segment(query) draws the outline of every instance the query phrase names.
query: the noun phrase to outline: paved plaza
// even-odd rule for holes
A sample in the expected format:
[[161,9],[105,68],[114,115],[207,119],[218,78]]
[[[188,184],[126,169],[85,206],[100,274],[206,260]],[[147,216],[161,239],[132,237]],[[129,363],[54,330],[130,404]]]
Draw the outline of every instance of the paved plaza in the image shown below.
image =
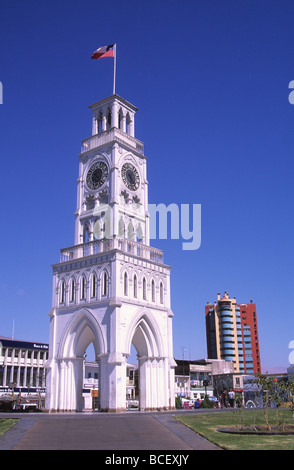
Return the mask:
[[169,450],[176,451],[181,450],[185,451],[198,450],[220,450],[216,446],[175,420],[172,413],[164,412],[160,413],[124,413],[120,414],[112,413],[104,414],[100,413],[56,414],[16,414],[0,413],[0,418],[21,418],[18,423],[0,437],[0,450],[115,450],[119,451],[132,450]]

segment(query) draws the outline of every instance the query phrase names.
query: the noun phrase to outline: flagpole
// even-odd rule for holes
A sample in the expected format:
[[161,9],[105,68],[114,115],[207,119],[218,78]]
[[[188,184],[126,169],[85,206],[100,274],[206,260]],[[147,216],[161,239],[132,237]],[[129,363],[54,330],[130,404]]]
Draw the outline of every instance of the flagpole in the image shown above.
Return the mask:
[[116,74],[116,44],[114,44],[114,69],[113,84],[113,95],[115,94],[115,90]]

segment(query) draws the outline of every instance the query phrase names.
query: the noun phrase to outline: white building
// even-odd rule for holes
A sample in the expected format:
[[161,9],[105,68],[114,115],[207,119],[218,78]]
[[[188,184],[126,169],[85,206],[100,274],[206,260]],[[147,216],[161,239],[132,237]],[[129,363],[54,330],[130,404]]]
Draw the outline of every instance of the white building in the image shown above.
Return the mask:
[[169,409],[174,407],[174,368],[172,332],[172,314],[170,302],[170,267],[163,262],[163,252],[149,246],[148,188],[146,160],[142,143],[134,137],[136,107],[116,94],[91,106],[92,114],[92,136],[82,141],[79,165],[74,245],[61,250],[61,261],[53,266],[53,286],[52,309],[50,313],[50,354],[47,366],[46,386],[47,390],[46,407],[48,411],[80,411],[83,406],[82,388],[83,382],[83,355],[89,344],[93,344],[99,369],[99,406],[102,411],[121,411],[126,409],[126,367],[132,343],[137,351],[139,374],[139,406],[141,410]]
[[190,399],[195,401],[197,399],[203,400],[206,396],[214,396],[214,376],[224,375],[226,374],[231,376],[233,381],[234,366],[232,361],[228,361],[215,359],[201,359],[193,361],[185,360],[176,360],[177,364],[175,371],[175,396],[185,398],[189,397]]
[[44,401],[46,389],[45,388],[45,370],[44,366],[48,358],[48,344],[37,342],[31,342],[4,337],[0,336],[0,397],[18,397],[20,403],[24,406],[30,404],[36,406],[41,406],[40,399]]

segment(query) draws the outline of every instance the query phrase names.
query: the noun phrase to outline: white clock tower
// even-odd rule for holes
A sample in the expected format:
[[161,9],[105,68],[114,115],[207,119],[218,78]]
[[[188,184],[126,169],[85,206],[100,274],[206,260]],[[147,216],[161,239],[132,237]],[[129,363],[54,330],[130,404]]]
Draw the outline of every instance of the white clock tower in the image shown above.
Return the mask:
[[137,351],[139,371],[139,405],[141,410],[170,409],[174,407],[174,367],[172,335],[172,313],[170,305],[170,267],[164,264],[162,251],[149,246],[148,184],[143,144],[133,136],[136,107],[117,95],[113,95],[90,106],[92,113],[92,136],[82,141],[80,156],[74,246],[61,250],[60,263],[53,265],[53,297],[50,319],[49,359],[47,364],[46,399],[46,409],[50,411],[82,411],[82,395],[84,354],[89,344],[93,343],[99,372],[99,401],[101,411],[123,411],[126,407],[126,365],[132,343]]

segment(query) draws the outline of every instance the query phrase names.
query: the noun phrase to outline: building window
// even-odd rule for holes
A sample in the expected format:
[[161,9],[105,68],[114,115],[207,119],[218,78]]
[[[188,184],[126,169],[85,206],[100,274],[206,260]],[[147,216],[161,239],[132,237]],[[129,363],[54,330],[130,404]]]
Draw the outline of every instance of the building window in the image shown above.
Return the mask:
[[128,294],[128,277],[126,271],[124,274],[124,295],[127,296]]
[[143,281],[143,299],[145,300],[147,299],[146,290],[146,280],[144,276]]
[[75,299],[75,280],[73,279],[71,280],[70,291],[70,300],[72,303]]
[[111,128],[112,124],[112,118],[111,111],[109,108],[107,111],[107,130],[109,130]]
[[103,296],[107,296],[108,294],[108,278],[107,273],[108,272],[104,271],[102,279],[102,294]]
[[134,289],[134,298],[137,298],[137,277],[138,276],[134,275],[134,287],[133,285]]
[[86,296],[86,280],[84,276],[81,279],[81,300],[84,300]]
[[92,276],[91,294],[92,299],[94,297],[96,297],[96,277],[94,273]]
[[160,303],[163,304],[163,285],[161,281],[160,286]]
[[63,304],[65,301],[65,282],[63,281],[61,281],[60,290],[60,304]]
[[101,111],[100,112],[97,119],[97,129],[98,133],[101,133],[102,131],[102,123],[103,117]]
[[152,280],[151,285],[151,290],[152,302],[155,302],[155,285],[154,280]]

